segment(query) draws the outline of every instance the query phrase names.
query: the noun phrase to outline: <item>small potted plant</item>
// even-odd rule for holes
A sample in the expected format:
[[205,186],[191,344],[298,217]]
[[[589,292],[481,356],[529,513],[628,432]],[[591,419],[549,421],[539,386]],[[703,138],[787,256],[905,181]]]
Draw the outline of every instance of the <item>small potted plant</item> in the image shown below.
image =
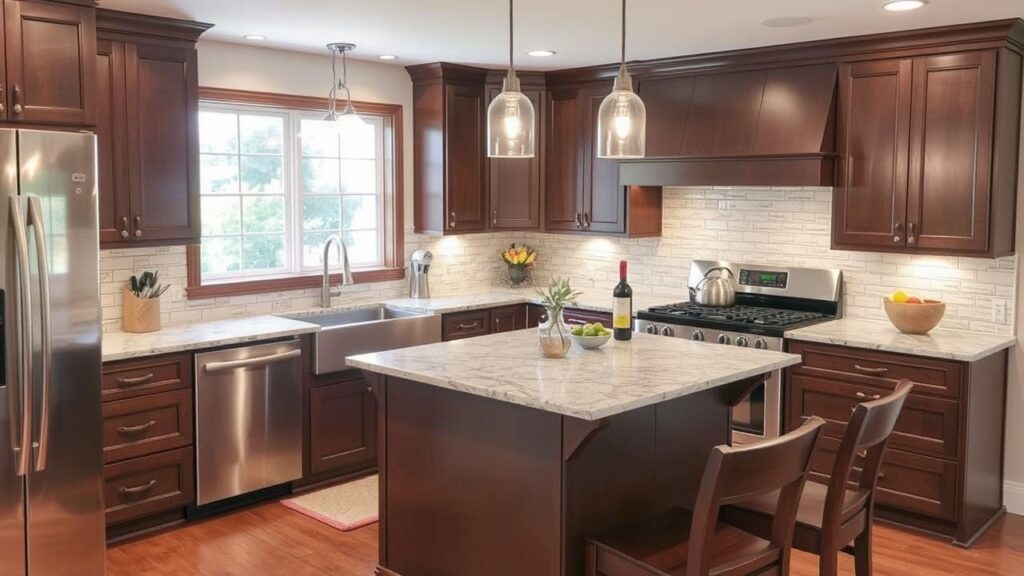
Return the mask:
[[130,279],[129,286],[123,287],[123,304],[122,327],[124,331],[134,333],[154,332],[160,330],[160,297],[170,287],[159,283],[158,271],[154,272],[145,271],[138,277],[133,275]]
[[506,264],[506,271],[505,280],[510,287],[516,288],[531,282],[531,271],[534,265],[536,258],[536,251],[528,245],[520,243],[513,243],[506,249],[500,252],[501,260]]
[[571,346],[571,333],[563,318],[564,309],[568,306],[575,305],[580,292],[572,290],[568,279],[554,277],[546,290],[537,290],[547,311],[547,318],[539,327],[539,342],[542,355],[551,358],[562,358],[567,354]]

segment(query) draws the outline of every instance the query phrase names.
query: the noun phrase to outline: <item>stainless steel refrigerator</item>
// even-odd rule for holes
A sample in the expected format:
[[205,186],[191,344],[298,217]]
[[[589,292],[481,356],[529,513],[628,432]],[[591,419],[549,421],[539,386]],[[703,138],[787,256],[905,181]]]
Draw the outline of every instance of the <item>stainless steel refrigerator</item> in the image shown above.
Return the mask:
[[0,134],[0,254],[0,295],[3,329],[0,393],[0,576],[103,575],[105,545],[102,472],[101,345],[98,258],[98,218],[95,137],[90,134],[1,129]]

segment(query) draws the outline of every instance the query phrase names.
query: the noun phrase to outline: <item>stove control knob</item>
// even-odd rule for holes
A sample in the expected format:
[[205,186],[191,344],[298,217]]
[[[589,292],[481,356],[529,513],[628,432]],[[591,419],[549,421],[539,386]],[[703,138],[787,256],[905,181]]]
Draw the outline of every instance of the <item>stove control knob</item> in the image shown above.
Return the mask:
[[663,336],[674,337],[674,331],[671,327],[667,326],[666,326],[661,329],[661,333]]
[[648,334],[656,335],[658,332],[657,326],[652,324],[647,326],[646,325],[645,332]]
[[691,336],[691,339],[695,341],[702,342],[706,339],[705,338],[704,334],[701,330],[697,329],[699,330],[694,330],[694,331]]
[[724,344],[728,345],[731,341],[731,337],[729,335],[725,334],[720,334],[717,339],[718,344]]
[[740,347],[748,347],[749,343],[748,339],[744,336],[740,336],[735,339],[735,344]]
[[767,343],[764,339],[759,337],[755,340],[754,344],[754,348],[762,350],[767,349]]

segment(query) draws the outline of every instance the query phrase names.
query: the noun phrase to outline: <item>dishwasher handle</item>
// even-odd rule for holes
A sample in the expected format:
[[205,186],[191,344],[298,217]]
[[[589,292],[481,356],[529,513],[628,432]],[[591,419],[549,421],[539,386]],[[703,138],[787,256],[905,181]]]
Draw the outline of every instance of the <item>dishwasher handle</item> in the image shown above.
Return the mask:
[[302,351],[297,349],[281,353],[271,355],[238,360],[215,362],[211,362],[204,365],[204,370],[208,372],[217,372],[240,368],[247,368],[264,366],[275,363],[284,362],[299,357]]

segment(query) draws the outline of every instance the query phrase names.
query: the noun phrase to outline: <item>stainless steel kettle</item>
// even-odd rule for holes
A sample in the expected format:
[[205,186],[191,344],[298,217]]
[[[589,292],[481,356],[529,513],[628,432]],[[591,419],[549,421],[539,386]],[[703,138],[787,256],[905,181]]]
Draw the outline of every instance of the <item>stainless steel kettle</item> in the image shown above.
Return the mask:
[[735,289],[733,281],[733,274],[729,268],[723,267],[715,267],[708,270],[694,288],[690,290],[691,301],[701,305],[722,307],[733,306],[735,302]]

